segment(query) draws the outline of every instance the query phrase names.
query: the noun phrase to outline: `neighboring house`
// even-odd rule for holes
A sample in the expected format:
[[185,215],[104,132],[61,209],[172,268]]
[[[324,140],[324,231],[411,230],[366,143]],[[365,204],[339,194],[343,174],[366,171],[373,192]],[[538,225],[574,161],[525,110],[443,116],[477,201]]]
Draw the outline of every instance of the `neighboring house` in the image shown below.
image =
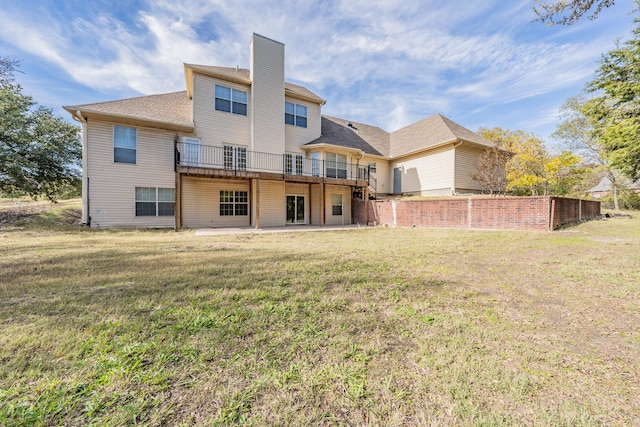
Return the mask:
[[[587,195],[596,199],[606,196],[610,194],[612,190],[612,185],[611,181],[609,177],[605,175],[599,182],[598,184],[587,191]],[[638,193],[640,193],[640,181],[633,182],[623,177],[617,177],[616,180],[618,183],[618,187],[621,188]]]
[[83,126],[83,222],[96,227],[125,226],[158,227],[261,227],[291,224],[351,224],[352,198],[383,194],[447,195],[482,191],[481,187],[469,178],[478,156],[492,144],[474,133],[438,114],[391,133],[377,127],[321,115],[324,100],[304,87],[286,82],[284,76],[284,45],[254,33],[250,45],[250,69],[184,64],[186,91],[91,104],[64,106]]

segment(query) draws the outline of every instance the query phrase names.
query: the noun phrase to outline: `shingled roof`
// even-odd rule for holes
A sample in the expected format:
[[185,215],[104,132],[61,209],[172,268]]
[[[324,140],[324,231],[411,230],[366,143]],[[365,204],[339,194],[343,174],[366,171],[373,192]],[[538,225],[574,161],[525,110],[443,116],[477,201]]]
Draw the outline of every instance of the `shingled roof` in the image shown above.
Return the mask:
[[350,121],[328,116],[322,116],[321,121],[321,135],[322,136],[304,145],[308,146],[320,144],[326,144],[361,150],[366,154],[382,156],[388,156],[389,150],[389,134],[385,131],[378,127]]
[[[228,80],[243,84],[251,84],[250,75],[250,70],[242,68],[225,67],[193,64],[184,64],[186,69],[191,69],[198,73]],[[289,82],[285,82],[285,95],[289,95],[293,97],[300,97],[307,100],[321,104],[325,104],[325,100],[306,88]]]
[[85,117],[97,116],[101,117],[109,116],[136,122],[145,122],[156,127],[170,127],[188,130],[194,127],[191,108],[192,102],[185,91],[171,93],[145,96],[98,103],[67,106],[62,107],[73,115],[79,110]]
[[397,157],[420,151],[458,140],[470,142],[479,145],[489,147],[493,147],[494,144],[466,128],[439,114],[435,114],[424,119],[393,132],[390,139],[391,145],[390,157]]
[[459,141],[464,141],[487,147],[493,147],[493,143],[439,114],[435,114],[390,134],[379,127],[328,116],[322,116],[321,129],[321,136],[315,140],[306,144],[306,146],[321,144],[328,144],[347,148],[358,149],[367,154],[378,155],[389,157],[399,157],[448,143]]

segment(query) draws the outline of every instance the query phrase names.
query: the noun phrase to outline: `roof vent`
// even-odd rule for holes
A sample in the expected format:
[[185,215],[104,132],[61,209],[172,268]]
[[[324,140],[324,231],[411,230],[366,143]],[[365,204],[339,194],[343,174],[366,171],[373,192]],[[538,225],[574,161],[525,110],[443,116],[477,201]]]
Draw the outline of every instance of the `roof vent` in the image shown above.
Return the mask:
[[348,122],[347,122],[346,126],[351,128],[356,131],[359,129],[352,124],[354,123]]

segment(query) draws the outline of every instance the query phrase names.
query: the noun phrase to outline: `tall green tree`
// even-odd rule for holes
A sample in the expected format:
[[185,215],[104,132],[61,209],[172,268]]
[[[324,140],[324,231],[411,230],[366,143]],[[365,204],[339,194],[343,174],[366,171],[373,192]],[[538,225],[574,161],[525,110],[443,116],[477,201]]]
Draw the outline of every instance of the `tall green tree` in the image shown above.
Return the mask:
[[81,148],[79,128],[54,115],[51,109],[40,106],[29,96],[23,95],[21,86],[14,83],[13,74],[15,64],[3,59],[2,65],[9,63],[9,67],[1,69],[0,88],[0,192],[12,195],[28,195],[34,198],[42,196],[54,201],[76,183],[80,174]]
[[539,0],[535,0],[538,6],[533,8],[534,12],[538,16],[536,20],[548,23],[550,25],[556,24],[567,25],[571,25],[578,21],[591,10],[594,11],[589,15],[589,19],[596,19],[599,13],[605,8],[612,6],[616,0],[571,0],[573,1],[562,0],[550,2],[543,2]]
[[[607,156],[612,166],[631,179],[636,180],[640,178],[640,18],[636,17],[634,21],[636,26],[633,32],[633,38],[622,44],[618,43],[616,48],[604,55],[596,72],[595,77],[587,86],[587,91],[597,95],[587,102],[584,109],[585,114],[590,120],[594,129],[594,134],[602,143],[607,152]],[[640,0],[635,2],[640,8]]]
[[560,109],[560,121],[552,137],[564,142],[572,150],[580,154],[581,157],[587,161],[597,165],[599,170],[603,170],[605,174],[610,180],[615,209],[619,210],[618,189],[617,176],[609,158],[607,149],[600,139],[598,133],[596,133],[592,123],[585,113],[585,109],[590,99],[583,94],[569,98]]

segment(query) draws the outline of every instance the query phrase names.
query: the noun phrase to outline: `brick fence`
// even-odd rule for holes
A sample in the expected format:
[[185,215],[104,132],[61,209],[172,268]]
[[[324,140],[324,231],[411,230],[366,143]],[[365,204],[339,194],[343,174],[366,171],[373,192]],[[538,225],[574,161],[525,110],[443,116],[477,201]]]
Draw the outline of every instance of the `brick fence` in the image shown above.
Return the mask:
[[[600,214],[600,202],[557,197],[542,196],[538,197],[481,197],[438,199],[371,201],[353,200],[353,208],[354,222],[359,224],[372,223],[378,225],[408,227],[435,227],[485,229],[528,230],[553,230],[564,224],[594,218]],[[365,204],[368,211],[365,217]]]

